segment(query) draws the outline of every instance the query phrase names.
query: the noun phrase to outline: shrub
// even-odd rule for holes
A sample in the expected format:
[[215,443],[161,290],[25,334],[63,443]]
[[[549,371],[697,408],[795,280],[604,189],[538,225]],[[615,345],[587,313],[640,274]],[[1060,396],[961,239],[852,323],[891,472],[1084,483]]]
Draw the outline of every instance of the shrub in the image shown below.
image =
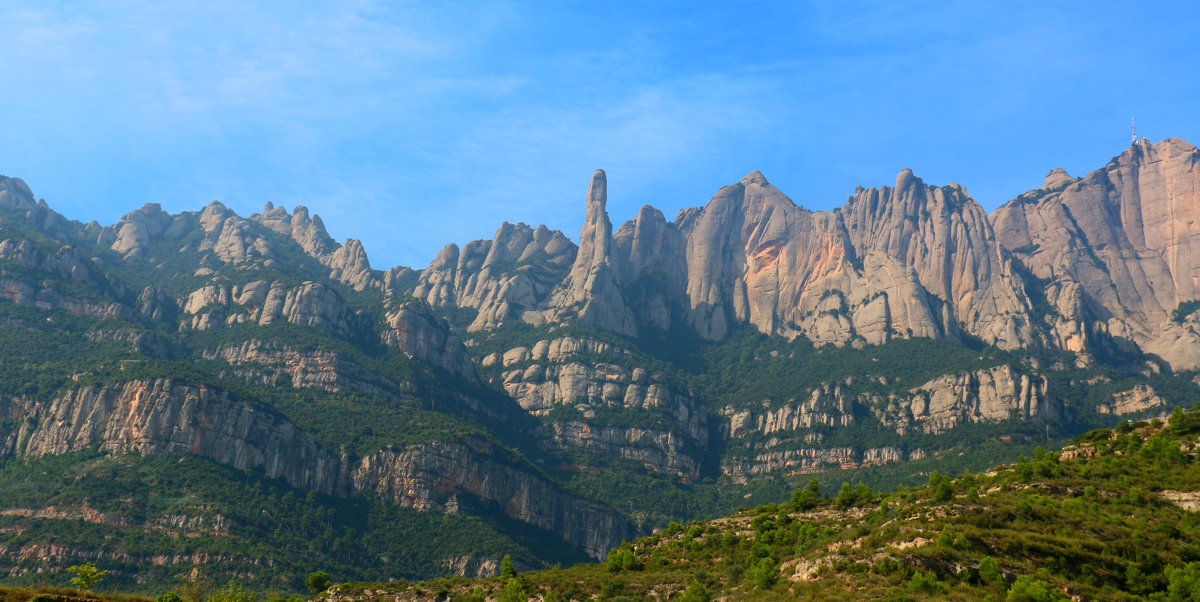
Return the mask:
[[506,554],[502,559],[499,566],[499,574],[502,579],[509,579],[515,577],[517,573],[516,572],[511,556]]
[[860,481],[854,488],[855,503],[860,505],[869,502],[874,497],[874,493],[868,485]]
[[1168,582],[1167,592],[1169,600],[1200,600],[1200,564],[1192,562],[1182,567],[1168,567],[1164,573]]
[[487,596],[481,586],[477,586],[471,590],[472,591],[457,595],[452,598],[453,602],[485,602]]
[[761,558],[761,559],[746,571],[746,575],[754,584],[755,589],[769,589],[774,586],[778,578],[778,573],[775,561],[769,557]]
[[854,504],[855,500],[854,492],[848,482],[843,482],[835,501],[836,507],[841,510],[845,510]]
[[872,570],[878,574],[886,576],[901,572],[903,565],[899,560],[889,556],[883,556],[872,566]]
[[628,547],[628,544],[623,544],[621,548],[615,549],[610,552],[607,558],[606,565],[609,572],[616,572],[638,570],[643,568],[641,564],[637,562],[632,549]]
[[[330,575],[322,571],[317,571],[309,574],[306,578],[305,583],[310,593],[317,594],[325,591],[331,586]],[[159,602],[165,602],[160,599]]]
[[1127,495],[1127,501],[1132,504],[1137,505],[1142,505],[1147,500],[1144,491],[1138,487],[1131,487]]
[[183,598],[177,593],[172,591],[158,596],[155,600],[158,602],[184,602]]
[[933,594],[939,594],[944,591],[944,587],[933,572],[916,571],[912,576],[907,586],[911,591]]
[[954,492],[951,482],[947,479],[943,479],[936,487],[933,494],[933,500],[936,502],[945,502],[950,500],[953,498]]
[[524,586],[517,578],[509,578],[499,593],[497,600],[499,602],[527,602],[529,598]]
[[235,582],[228,582],[225,587],[207,598],[207,602],[255,602],[255,595],[251,592],[247,592],[242,584]]
[[1006,598],[1007,602],[1049,602],[1068,599],[1062,593],[1052,588],[1049,584],[1024,574],[1011,587]]
[[89,561],[81,565],[70,566],[66,570],[74,575],[70,580],[72,584],[76,585],[85,590],[89,590],[102,581],[103,577],[110,572],[106,570],[101,570],[96,567]]
[[997,562],[991,556],[985,556],[981,561],[979,565],[979,575],[981,580],[986,584],[999,584],[1003,582],[1003,575]]
[[710,602],[712,596],[703,583],[694,580],[684,591],[679,599],[682,602]]

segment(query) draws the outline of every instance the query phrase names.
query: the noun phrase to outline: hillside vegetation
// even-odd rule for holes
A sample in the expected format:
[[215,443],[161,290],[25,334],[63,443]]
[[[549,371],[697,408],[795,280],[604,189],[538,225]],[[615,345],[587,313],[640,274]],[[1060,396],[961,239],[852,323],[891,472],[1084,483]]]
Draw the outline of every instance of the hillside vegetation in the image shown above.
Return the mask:
[[1200,591],[1200,413],[1176,411],[1168,421],[1130,423],[1086,433],[1057,454],[1038,449],[1034,456],[984,472],[953,476],[931,473],[927,485],[880,494],[863,485],[844,484],[836,494],[823,496],[813,487],[798,488],[789,500],[740,511],[725,519],[677,524],[613,550],[606,562],[472,581],[459,579],[412,583],[336,585],[324,598],[332,602],[361,599],[546,600],[591,599],[612,600],[807,599],[830,600],[861,599],[1036,600],[1081,599],[1138,600],[1192,600]]

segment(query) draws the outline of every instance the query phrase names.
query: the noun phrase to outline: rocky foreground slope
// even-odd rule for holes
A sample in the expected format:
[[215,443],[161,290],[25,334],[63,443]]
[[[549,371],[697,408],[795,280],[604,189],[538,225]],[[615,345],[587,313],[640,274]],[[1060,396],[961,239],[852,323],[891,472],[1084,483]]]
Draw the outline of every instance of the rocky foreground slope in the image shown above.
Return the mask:
[[[874,482],[913,481],[934,468],[978,468],[995,456],[1063,439],[1118,417],[1150,417],[1200,398],[1200,261],[1194,216],[1200,209],[1194,146],[1171,139],[1137,143],[1104,168],[1077,180],[1061,172],[989,215],[959,185],[931,186],[904,169],[891,186],[857,190],[841,208],[814,212],[797,205],[756,171],[671,221],[649,205],[616,228],[607,213],[607,175],[594,173],[582,205],[587,217],[578,244],[548,227],[503,223],[492,240],[447,246],[427,268],[374,269],[359,241],[335,242],[309,209],[272,206],[246,218],[215,202],[198,211],[172,214],[150,204],[109,225],[75,223],[56,213],[19,179],[0,177],[0,491],[25,492],[0,502],[0,576],[35,581],[40,570],[90,557],[120,564],[115,573],[127,586],[180,579],[201,567],[261,577],[280,590],[295,589],[305,566],[317,565],[372,579],[494,573],[506,552],[526,568],[599,557],[627,538],[678,520],[715,516],[780,496],[814,475],[829,481],[851,470]],[[189,468],[179,496],[159,496],[170,461]]]

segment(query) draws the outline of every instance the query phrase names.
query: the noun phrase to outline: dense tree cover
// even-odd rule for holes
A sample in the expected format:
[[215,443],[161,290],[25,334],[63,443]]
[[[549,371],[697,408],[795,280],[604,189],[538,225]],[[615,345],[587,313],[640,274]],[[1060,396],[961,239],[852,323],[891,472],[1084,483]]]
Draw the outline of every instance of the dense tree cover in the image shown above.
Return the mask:
[[87,333],[133,328],[129,324],[118,320],[101,321],[60,311],[48,311],[0,299],[0,347],[3,351],[3,359],[0,363],[0,392],[44,399],[77,382],[79,376],[99,369],[118,370],[129,362],[141,360],[145,357],[133,351],[128,341],[88,339]]

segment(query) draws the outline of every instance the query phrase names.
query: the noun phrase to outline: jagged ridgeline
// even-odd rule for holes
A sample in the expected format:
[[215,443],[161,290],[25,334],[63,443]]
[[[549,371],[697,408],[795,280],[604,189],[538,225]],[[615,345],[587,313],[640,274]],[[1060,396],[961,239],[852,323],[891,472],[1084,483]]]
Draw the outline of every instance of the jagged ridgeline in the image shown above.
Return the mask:
[[861,189],[834,211],[808,211],[754,173],[670,221],[649,205],[615,231],[607,213],[607,176],[597,170],[586,193],[586,221],[577,245],[559,231],[504,223],[493,239],[447,246],[427,268],[374,270],[358,240],[337,244],[306,208],[274,208],[243,218],[218,203],[175,216],[149,204],[110,226],[70,221],[37,200],[22,180],[0,177],[0,579],[19,584],[57,578],[65,567],[92,559],[126,591],[246,579],[261,591],[297,591],[306,572],[324,569],[340,581],[493,575],[507,553],[521,569],[599,559],[623,541],[674,522],[725,515],[740,507],[780,501],[815,475],[827,488],[860,479],[877,488],[925,480],[929,472],[980,469],[1118,419],[1154,416],[1200,399],[1200,152],[1185,141],[1139,142],[1082,180],[1056,169],[1043,184],[988,215],[959,185],[930,186],[905,169],[892,187]]

